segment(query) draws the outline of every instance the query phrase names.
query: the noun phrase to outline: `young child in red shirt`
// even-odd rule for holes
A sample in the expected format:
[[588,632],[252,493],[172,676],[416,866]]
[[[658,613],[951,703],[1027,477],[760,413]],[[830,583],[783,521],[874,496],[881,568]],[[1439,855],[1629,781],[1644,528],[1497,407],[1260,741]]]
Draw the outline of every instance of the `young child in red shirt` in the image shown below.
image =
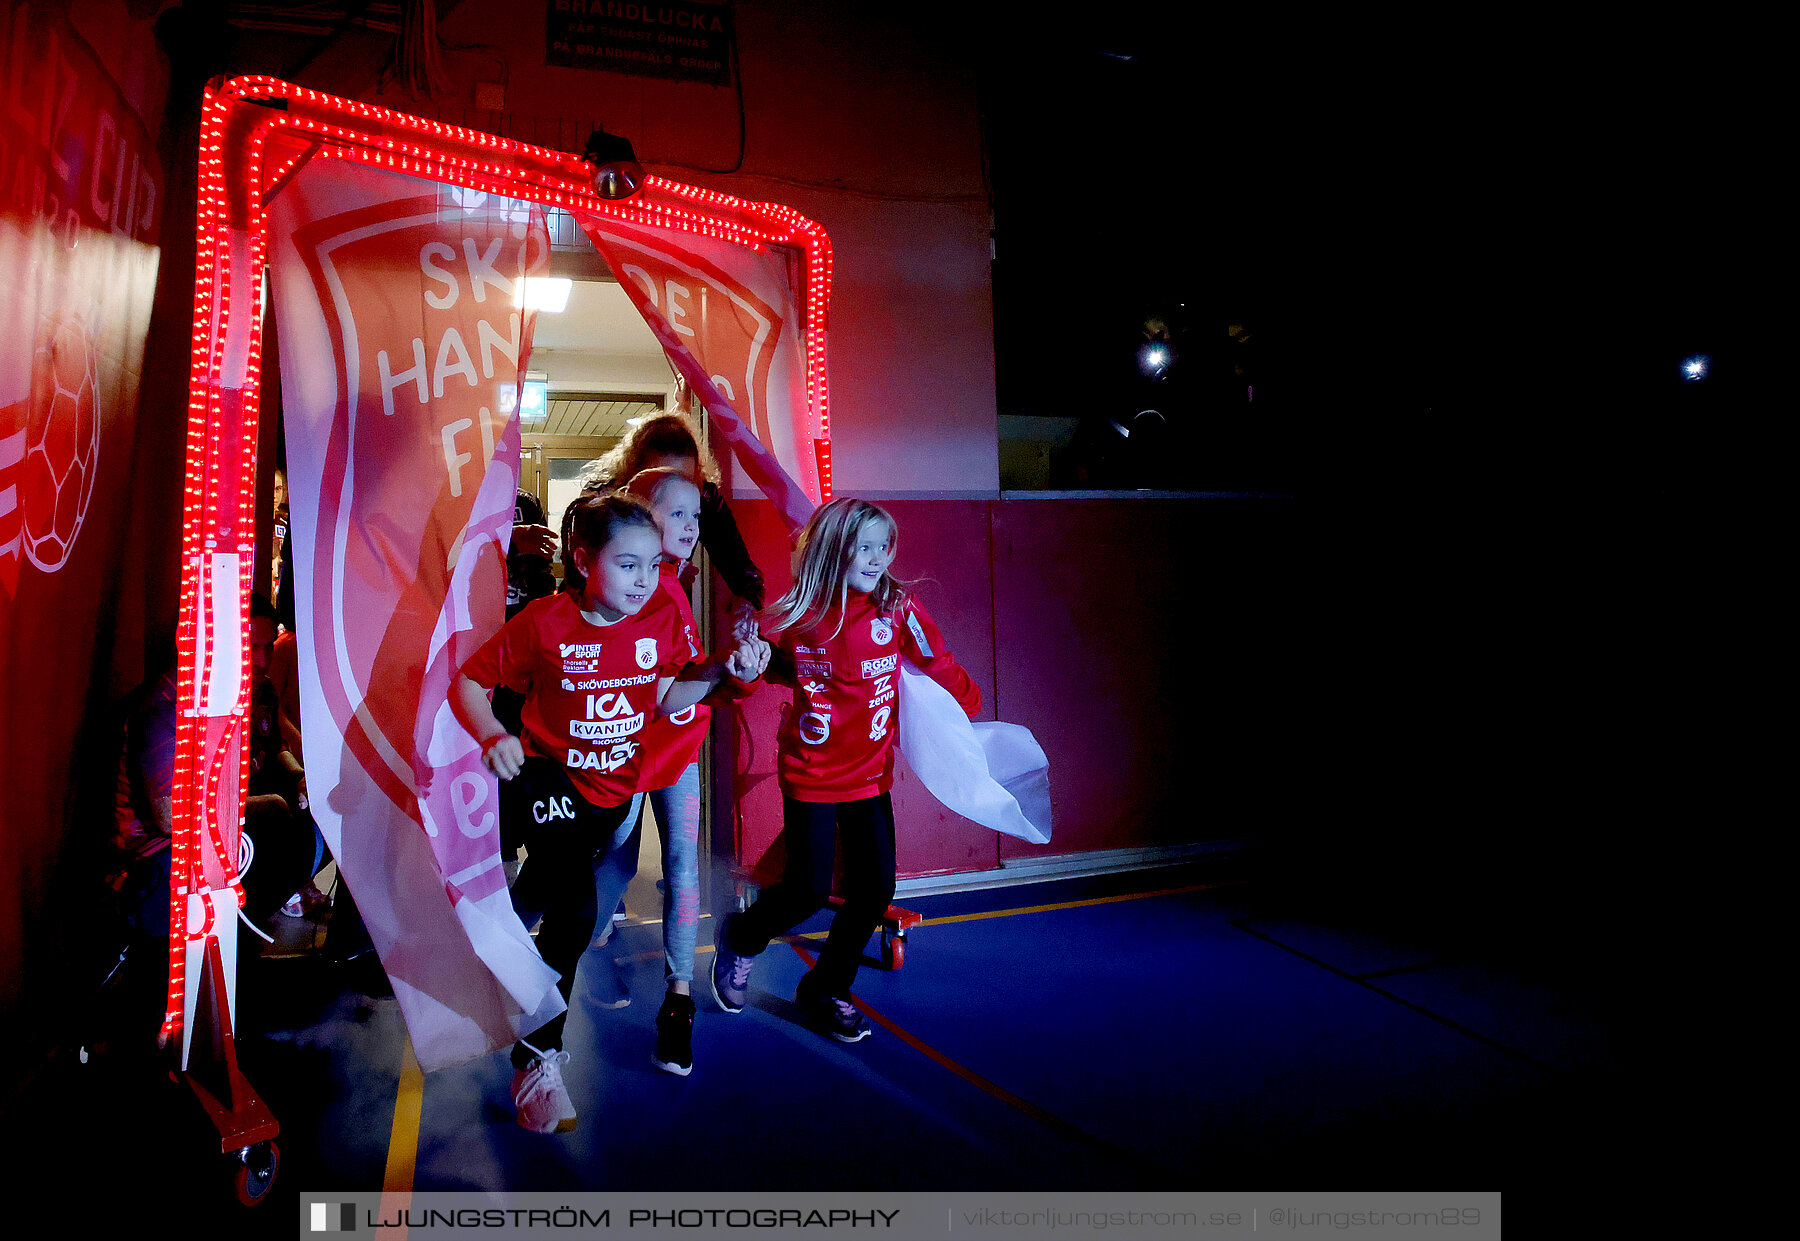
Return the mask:
[[794,587],[771,608],[763,624],[776,643],[769,678],[796,689],[794,706],[779,738],[778,774],[783,793],[786,871],[749,909],[720,923],[712,978],[715,997],[725,1012],[739,1012],[746,1001],[751,963],[773,937],[784,934],[826,905],[833,883],[835,854],[842,846],[845,897],[814,968],[803,978],[795,997],[808,1024],[845,1043],[860,1041],[871,1029],[850,998],[864,946],[882,919],[894,894],[896,870],[892,797],[900,657],[904,656],[946,688],[971,718],[980,710],[980,690],[952,656],[928,613],[890,573],[898,531],[887,511],[865,501],[842,497],[816,510],[799,537]]
[[[651,720],[689,709],[727,677],[752,681],[768,662],[767,644],[746,640],[724,658],[696,661],[682,615],[658,588],[663,538],[649,508],[629,496],[583,496],[573,504],[567,546],[572,588],[532,602],[466,661],[451,689],[451,705],[458,719],[482,747],[483,762],[502,778],[525,780],[531,821],[522,826],[528,857],[511,892],[515,909],[543,912],[536,947],[557,973],[565,1003],[572,993],[576,968],[593,935],[597,915],[593,865],[632,803],[647,756],[644,743]],[[568,1131],[576,1114],[560,1072],[569,1055],[561,1048],[565,1012],[514,1045],[513,1097],[521,1126],[536,1132]],[[524,694],[520,737],[507,732],[495,716],[484,689],[502,684]]]

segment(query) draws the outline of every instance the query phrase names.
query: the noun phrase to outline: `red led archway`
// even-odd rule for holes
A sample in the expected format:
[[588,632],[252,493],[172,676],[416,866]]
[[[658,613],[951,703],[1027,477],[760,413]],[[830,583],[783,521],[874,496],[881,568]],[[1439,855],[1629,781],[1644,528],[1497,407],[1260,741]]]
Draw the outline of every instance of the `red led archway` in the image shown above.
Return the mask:
[[[170,975],[164,1034],[179,1041],[181,1065],[188,1068],[197,1030],[211,1038],[204,1055],[224,1062],[210,1092],[195,1082],[231,1149],[274,1136],[273,1120],[237,1074],[231,1036],[237,911],[243,899],[236,861],[249,778],[246,729],[251,693],[247,616],[255,558],[255,504],[264,273],[268,257],[268,204],[303,166],[314,159],[337,159],[636,226],[700,235],[756,250],[782,246],[798,256],[805,412],[793,412],[799,486],[813,504],[832,496],[824,333],[831,281],[831,250],[824,230],[788,207],[745,200],[651,176],[639,196],[618,203],[599,198],[590,187],[591,168],[577,156],[330,96],[264,76],[216,82],[205,92],[198,188],[196,272],[183,522],[178,717],[170,914]],[[675,363],[720,423],[734,419],[689,361]]]

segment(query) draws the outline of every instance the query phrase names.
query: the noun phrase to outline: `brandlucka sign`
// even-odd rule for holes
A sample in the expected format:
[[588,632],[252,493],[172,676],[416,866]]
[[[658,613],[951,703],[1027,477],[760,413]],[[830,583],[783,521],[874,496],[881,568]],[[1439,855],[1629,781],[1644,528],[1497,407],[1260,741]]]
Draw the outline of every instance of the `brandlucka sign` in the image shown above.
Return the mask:
[[731,20],[729,3],[719,0],[547,0],[547,64],[725,85],[729,83]]

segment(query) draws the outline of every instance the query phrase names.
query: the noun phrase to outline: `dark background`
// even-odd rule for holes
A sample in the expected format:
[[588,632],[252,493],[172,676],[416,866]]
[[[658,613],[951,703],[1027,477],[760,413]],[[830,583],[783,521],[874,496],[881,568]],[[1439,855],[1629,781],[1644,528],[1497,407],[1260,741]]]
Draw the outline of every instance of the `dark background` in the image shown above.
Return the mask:
[[[1434,28],[1256,31],[1225,19],[1124,13],[1018,50],[1015,32],[993,32],[982,85],[995,213],[995,321],[1000,413],[1046,415],[1086,404],[1084,485],[1292,493],[1302,530],[1292,617],[1307,661],[1293,688],[1318,761],[1298,772],[1310,809],[1279,834],[1285,876],[1318,898],[1355,906],[1371,920],[1433,925],[1473,944],[1635,996],[1730,942],[1716,915],[1679,907],[1696,883],[1743,890],[1757,846],[1741,802],[1759,745],[1730,700],[1767,676],[1754,649],[1775,521],[1767,308],[1779,304],[1755,113],[1733,88],[1738,52],[1705,24],[1651,49],[1574,50],[1567,33]],[[1133,356],[1148,316],[1165,317],[1180,361],[1161,384],[1135,374]],[[1150,407],[1169,415],[1164,435],[1129,449],[1098,424]],[[1191,564],[1170,567],[1170,599],[1201,589],[1209,553],[1198,546]],[[1679,368],[1694,353],[1711,357],[1709,377],[1689,383]],[[1230,344],[1229,324],[1250,329],[1248,346]]]

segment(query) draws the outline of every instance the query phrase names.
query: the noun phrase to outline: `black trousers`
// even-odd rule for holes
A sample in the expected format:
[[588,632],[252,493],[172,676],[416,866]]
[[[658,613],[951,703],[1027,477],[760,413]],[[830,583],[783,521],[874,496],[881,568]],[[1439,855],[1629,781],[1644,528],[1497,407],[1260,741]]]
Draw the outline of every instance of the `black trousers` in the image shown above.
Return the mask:
[[895,829],[890,795],[883,793],[871,798],[843,803],[810,803],[784,798],[784,840],[787,856],[783,879],[761,893],[751,907],[727,923],[731,950],[745,956],[761,952],[772,938],[786,933],[826,906],[833,884],[836,858],[842,850],[844,903],[834,918],[816,965],[801,984],[801,998],[827,995],[848,998],[869,938],[881,922],[895,892]]
[[[576,967],[593,939],[597,918],[594,866],[629,808],[630,802],[611,807],[595,807],[578,793],[559,764],[551,759],[531,758],[517,778],[528,795],[518,800],[519,828],[528,855],[511,890],[512,905],[524,921],[543,915],[536,941],[540,957],[560,974],[558,987],[566,1003],[572,995]],[[561,1049],[566,1011],[522,1040],[542,1051]],[[515,1067],[525,1067],[533,1053],[516,1044],[512,1056]]]

